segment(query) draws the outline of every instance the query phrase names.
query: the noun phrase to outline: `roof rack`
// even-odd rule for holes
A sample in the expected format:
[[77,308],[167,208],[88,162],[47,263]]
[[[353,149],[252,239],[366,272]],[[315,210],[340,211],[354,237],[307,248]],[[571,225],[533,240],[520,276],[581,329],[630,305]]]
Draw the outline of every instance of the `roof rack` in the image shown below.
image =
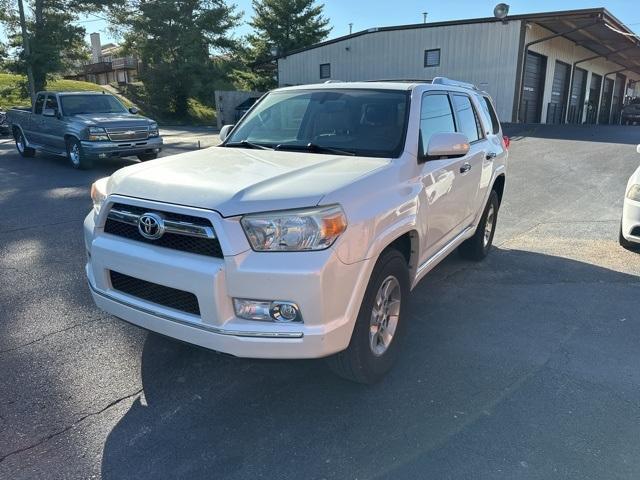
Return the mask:
[[374,79],[372,80],[365,80],[362,82],[387,82],[408,83],[432,83],[432,79]]
[[455,80],[444,77],[435,77],[431,83],[434,84],[454,86],[475,90],[479,90],[474,84]]

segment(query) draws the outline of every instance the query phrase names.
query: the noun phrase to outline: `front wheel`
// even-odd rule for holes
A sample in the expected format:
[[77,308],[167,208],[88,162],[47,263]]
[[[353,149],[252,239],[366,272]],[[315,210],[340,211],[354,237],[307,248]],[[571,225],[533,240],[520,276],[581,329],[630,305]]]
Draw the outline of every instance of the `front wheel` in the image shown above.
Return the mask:
[[401,335],[403,331],[402,314],[409,292],[409,272],[405,258],[398,250],[390,249],[382,254],[375,266],[365,293],[348,348],[341,352],[327,359],[330,368],[338,375],[349,380],[361,383],[370,384],[377,382],[390,370],[397,356]]
[[91,162],[86,156],[82,148],[80,141],[74,138],[67,139],[67,157],[71,165],[75,169],[86,169],[91,167]]
[[460,254],[463,258],[475,261],[483,260],[487,255],[491,248],[497,222],[497,218],[499,207],[499,199],[495,190],[492,190],[490,196],[475,233],[472,237],[463,242],[458,249]]
[[143,154],[137,155],[137,158],[142,162],[157,159],[158,157],[158,153],[146,153],[148,154]]
[[27,144],[23,134],[19,129],[16,129],[16,133],[15,131],[14,136],[17,151],[22,157],[29,158],[34,157],[36,151],[32,148],[27,146]]

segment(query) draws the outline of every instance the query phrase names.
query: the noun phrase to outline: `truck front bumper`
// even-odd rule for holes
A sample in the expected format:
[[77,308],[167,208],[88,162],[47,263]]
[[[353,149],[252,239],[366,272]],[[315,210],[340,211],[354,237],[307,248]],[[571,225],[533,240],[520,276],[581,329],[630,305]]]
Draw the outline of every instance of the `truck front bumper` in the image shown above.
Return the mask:
[[162,150],[163,144],[162,137],[154,137],[146,140],[127,142],[98,142],[82,141],[81,144],[83,149],[83,153],[90,159],[105,159],[113,157],[127,157],[141,155],[158,153]]
[[[345,349],[349,343],[373,262],[365,261],[350,265],[342,263],[333,249],[318,252],[288,253],[279,252],[261,253],[248,249],[235,255],[213,258],[154,246],[102,233],[92,211],[84,221],[85,244],[87,249],[86,273],[94,301],[101,309],[137,326],[189,343],[240,357],[281,359],[325,357]],[[109,279],[111,270],[146,281],[196,294],[201,315],[193,315],[162,306],[116,290]],[[235,316],[232,298],[291,301],[297,303],[303,318],[303,323],[283,323],[246,320]],[[221,218],[211,211],[212,222],[219,233]]]

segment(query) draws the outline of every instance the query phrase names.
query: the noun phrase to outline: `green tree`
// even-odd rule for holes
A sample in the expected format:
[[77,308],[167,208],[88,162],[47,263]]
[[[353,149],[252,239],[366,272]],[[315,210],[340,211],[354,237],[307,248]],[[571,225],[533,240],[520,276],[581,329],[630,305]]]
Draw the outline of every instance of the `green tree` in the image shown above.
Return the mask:
[[275,64],[273,60],[272,49],[276,49],[279,54],[314,44],[325,39],[330,32],[329,19],[323,16],[323,4],[316,5],[314,0],[252,0],[254,14],[249,24],[255,31],[247,37],[248,47],[240,51],[245,67],[245,72],[238,72],[248,87],[259,90],[264,90],[275,86]]
[[47,81],[53,76],[67,72],[69,68],[83,62],[87,57],[87,50],[84,38],[86,29],[73,23],[78,20],[80,14],[98,11],[109,4],[108,0],[24,0],[26,13],[32,13],[27,16],[26,24],[31,52],[27,57],[23,49],[22,38],[16,3],[12,0],[0,0],[4,13],[0,21],[5,24],[8,33],[9,49],[15,53],[14,61],[9,63],[9,68],[19,73],[25,73],[27,64],[32,65],[34,80],[34,87],[36,91],[45,89]]
[[[234,6],[229,6],[222,0],[142,0],[130,3],[113,12],[113,22],[120,26],[124,39],[124,49],[137,55],[143,63],[141,78],[154,102],[163,110],[181,118],[187,115],[189,97],[201,96],[215,73],[211,59],[212,53],[232,50],[235,44],[228,34],[239,23],[240,15]],[[208,91],[208,95],[211,99],[214,92]]]

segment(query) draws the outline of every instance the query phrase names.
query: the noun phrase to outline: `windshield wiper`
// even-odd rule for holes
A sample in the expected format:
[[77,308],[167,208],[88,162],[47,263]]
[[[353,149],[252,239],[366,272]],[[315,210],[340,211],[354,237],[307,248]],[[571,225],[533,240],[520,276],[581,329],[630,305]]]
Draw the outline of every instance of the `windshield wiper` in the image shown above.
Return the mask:
[[275,146],[274,150],[299,150],[318,153],[331,153],[341,155],[355,156],[357,152],[349,150],[345,150],[331,147],[318,145],[313,143],[309,143],[305,145],[280,144]]
[[274,150],[274,148],[247,141],[248,140],[241,140],[243,141],[227,143],[222,146],[227,147],[236,147],[256,149],[269,150]]

